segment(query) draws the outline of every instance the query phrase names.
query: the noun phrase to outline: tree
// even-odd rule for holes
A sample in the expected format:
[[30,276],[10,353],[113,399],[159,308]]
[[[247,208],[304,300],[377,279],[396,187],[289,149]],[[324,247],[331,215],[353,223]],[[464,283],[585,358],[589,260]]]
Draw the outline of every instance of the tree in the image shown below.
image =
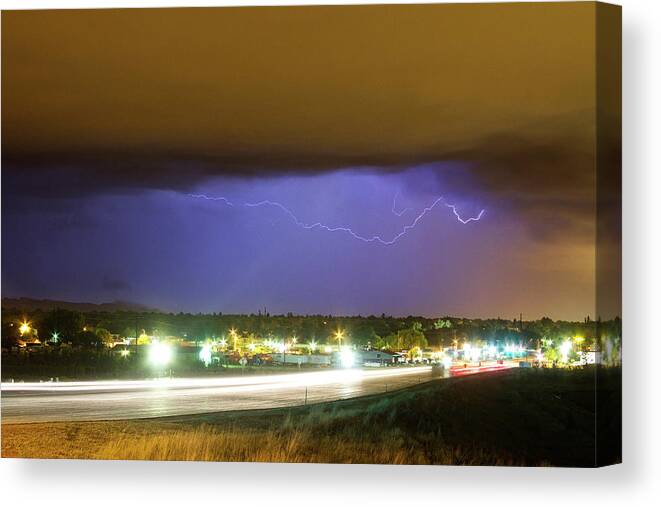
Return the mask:
[[71,342],[75,341],[78,334],[83,327],[84,322],[84,318],[82,314],[78,312],[58,308],[47,313],[43,318],[39,327],[42,333],[43,339],[48,340],[55,332],[59,337],[59,341]]
[[17,326],[13,322],[6,320],[2,320],[1,340],[1,344],[2,348],[10,348],[17,345]]
[[101,344],[109,346],[113,343],[113,337],[111,333],[107,329],[98,327],[95,329],[95,333]]
[[77,333],[72,341],[72,344],[87,348],[98,347],[102,343],[101,341],[95,332],[88,330],[84,330]]
[[443,320],[445,319],[439,319],[434,322],[434,329],[438,330],[441,329],[448,328],[448,329],[452,327],[451,321],[449,319]]
[[384,347],[393,350],[398,350],[405,349],[409,350],[418,347],[422,349],[427,347],[428,343],[417,322],[412,327],[398,331],[396,333],[389,335],[382,340],[379,341],[380,348]]
[[361,323],[353,329],[351,335],[352,341],[355,345],[364,346],[368,345],[375,346],[379,342],[379,337],[371,326]]

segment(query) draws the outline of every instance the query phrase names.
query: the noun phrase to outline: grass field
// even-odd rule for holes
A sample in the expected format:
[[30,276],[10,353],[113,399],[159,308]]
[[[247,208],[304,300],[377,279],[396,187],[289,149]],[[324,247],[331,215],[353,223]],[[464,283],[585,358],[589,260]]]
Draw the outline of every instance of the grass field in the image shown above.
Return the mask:
[[[376,396],[304,407],[136,421],[64,423],[2,425],[2,457],[122,459],[351,463],[484,465],[593,466],[595,453],[595,415],[594,370],[514,370],[509,372],[437,381],[405,390]],[[602,376],[600,411],[620,410],[619,369]],[[619,427],[616,423],[600,436],[600,442],[619,439]]]

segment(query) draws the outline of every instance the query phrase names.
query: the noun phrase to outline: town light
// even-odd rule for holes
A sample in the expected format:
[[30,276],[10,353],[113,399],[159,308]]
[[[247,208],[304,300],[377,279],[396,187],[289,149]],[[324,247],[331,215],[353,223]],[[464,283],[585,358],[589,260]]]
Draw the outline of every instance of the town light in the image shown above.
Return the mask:
[[205,367],[208,367],[211,362],[212,350],[212,348],[211,344],[207,343],[202,346],[202,347],[199,353],[199,358],[205,365]]
[[572,342],[569,340],[567,340],[562,343],[560,347],[560,351],[562,362],[567,362],[569,353],[570,352],[572,347]]
[[350,349],[346,348],[340,351],[340,362],[342,367],[346,368],[350,368],[354,365],[355,359],[355,354]]
[[344,331],[339,329],[335,332],[335,338],[337,341],[339,346],[341,347],[342,343],[342,341],[344,338]]
[[310,351],[314,353],[316,351],[317,347],[317,343],[313,340],[309,343],[309,347]]
[[19,328],[19,331],[21,335],[25,335],[25,334],[30,332],[30,325],[27,321],[23,321],[25,322],[22,322]]
[[58,343],[59,339],[59,333],[55,331],[54,331],[51,336],[51,341],[54,343]]
[[166,343],[155,341],[150,345],[149,354],[149,358],[152,364],[159,366],[163,366],[168,364],[171,360],[172,356],[172,350],[170,346]]
[[235,328],[231,328],[229,331],[231,338],[232,336],[233,344],[233,349],[236,350],[237,348],[237,339],[238,335],[236,330]]

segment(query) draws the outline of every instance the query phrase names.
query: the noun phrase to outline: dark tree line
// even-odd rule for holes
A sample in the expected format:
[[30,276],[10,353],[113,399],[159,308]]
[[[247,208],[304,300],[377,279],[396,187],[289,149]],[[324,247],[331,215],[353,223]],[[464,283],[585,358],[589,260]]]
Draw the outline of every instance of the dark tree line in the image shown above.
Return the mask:
[[41,342],[56,342],[89,347],[98,347],[111,340],[111,336],[132,337],[141,332],[163,336],[178,336],[193,340],[227,337],[232,329],[242,334],[265,338],[281,338],[296,337],[304,341],[314,340],[318,343],[331,343],[337,330],[344,331],[346,343],[365,346],[396,348],[448,346],[465,340],[491,342],[513,342],[532,347],[536,346],[540,340],[580,335],[585,337],[587,346],[594,343],[598,332],[620,340],[622,323],[619,318],[606,322],[596,323],[587,318],[581,322],[554,321],[548,318],[522,322],[516,319],[467,319],[451,317],[429,318],[418,316],[394,317],[385,315],[340,317],[328,315],[272,315],[264,313],[242,315],[139,312],[124,311],[83,313],[64,309],[56,309],[48,312],[36,311],[26,314],[3,309],[2,320],[2,348],[11,347],[21,336],[19,332],[20,321],[31,322],[31,331]]

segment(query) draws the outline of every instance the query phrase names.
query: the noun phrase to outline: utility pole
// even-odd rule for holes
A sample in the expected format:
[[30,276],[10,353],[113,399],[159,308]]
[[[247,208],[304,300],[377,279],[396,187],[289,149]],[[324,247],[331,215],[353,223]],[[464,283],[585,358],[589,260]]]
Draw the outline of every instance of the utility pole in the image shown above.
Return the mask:
[[135,358],[133,362],[134,362],[136,370],[136,377],[137,379],[140,375],[138,357],[138,339],[139,335],[138,330],[138,318],[136,315],[135,322]]
[[138,355],[138,336],[139,338],[138,329],[138,319],[136,316],[135,323],[135,349],[136,359]]

